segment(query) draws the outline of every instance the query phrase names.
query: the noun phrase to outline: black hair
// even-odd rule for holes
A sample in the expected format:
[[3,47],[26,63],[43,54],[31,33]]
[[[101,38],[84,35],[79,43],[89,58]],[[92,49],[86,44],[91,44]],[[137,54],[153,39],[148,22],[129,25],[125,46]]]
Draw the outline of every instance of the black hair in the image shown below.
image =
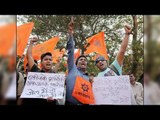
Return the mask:
[[86,58],[87,59],[85,55],[80,55],[76,60],[75,64],[77,65],[78,64],[78,60],[82,57]]
[[53,55],[49,52],[47,52],[41,55],[41,63],[43,59],[43,58],[48,55],[48,56],[52,56]]

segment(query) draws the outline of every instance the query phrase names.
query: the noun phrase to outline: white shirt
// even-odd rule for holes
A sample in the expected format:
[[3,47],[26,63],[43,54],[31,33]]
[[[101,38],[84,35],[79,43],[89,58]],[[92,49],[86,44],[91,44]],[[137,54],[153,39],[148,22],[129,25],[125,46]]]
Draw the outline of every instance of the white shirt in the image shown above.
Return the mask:
[[139,105],[143,105],[143,87],[141,83],[137,82],[136,81],[134,85],[131,85],[135,99],[137,104]]

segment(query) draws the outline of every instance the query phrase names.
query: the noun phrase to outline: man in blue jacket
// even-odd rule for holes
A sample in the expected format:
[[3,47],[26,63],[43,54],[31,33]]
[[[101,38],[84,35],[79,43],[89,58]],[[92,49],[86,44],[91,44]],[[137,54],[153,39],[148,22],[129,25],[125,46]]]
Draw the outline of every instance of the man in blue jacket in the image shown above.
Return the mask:
[[87,71],[86,72],[87,64],[87,60],[86,56],[82,55],[77,58],[76,62],[74,62],[74,46],[73,29],[73,24],[72,20],[69,24],[69,38],[67,43],[68,57],[68,75],[66,79],[66,105],[81,105],[82,103],[77,100],[77,99],[72,96],[72,94],[74,87],[77,75],[78,76],[79,76],[83,78],[87,81],[89,81],[89,77]]

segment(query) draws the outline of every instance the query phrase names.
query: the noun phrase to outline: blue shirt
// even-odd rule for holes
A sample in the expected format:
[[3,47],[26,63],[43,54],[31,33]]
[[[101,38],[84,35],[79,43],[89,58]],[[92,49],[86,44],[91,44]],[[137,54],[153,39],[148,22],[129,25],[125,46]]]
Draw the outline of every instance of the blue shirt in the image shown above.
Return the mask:
[[77,68],[74,61],[74,41],[72,36],[69,36],[69,39],[67,43],[68,57],[68,75],[66,79],[66,101],[67,101],[71,103],[76,105],[79,104],[83,104],[81,103],[76,99],[72,96],[72,94],[74,87],[77,75],[78,76],[79,76],[83,78],[88,81],[89,81],[89,78],[87,74],[81,71],[79,71],[81,70]]

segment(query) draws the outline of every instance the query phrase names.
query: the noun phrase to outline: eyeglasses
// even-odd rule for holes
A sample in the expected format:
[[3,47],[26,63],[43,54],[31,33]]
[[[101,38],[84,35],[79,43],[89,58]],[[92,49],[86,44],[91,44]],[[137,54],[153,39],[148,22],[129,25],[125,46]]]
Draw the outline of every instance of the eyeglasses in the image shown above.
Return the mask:
[[98,60],[98,62],[97,60],[95,64],[99,63],[100,61],[104,62],[102,61],[107,61],[105,60]]

